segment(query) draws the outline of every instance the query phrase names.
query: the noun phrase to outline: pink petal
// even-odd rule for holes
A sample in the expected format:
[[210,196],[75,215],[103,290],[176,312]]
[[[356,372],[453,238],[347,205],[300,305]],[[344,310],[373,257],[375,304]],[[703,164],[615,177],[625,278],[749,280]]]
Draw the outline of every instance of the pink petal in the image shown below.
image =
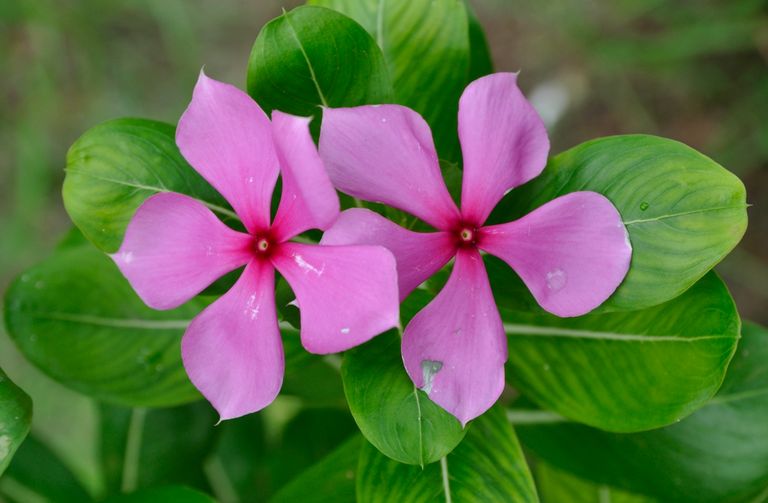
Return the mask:
[[274,270],[268,261],[253,260],[247,267],[232,289],[208,307],[192,321],[182,340],[182,356],[185,368],[192,382],[217,410],[223,421],[260,410],[270,404],[278,394],[282,383],[284,368],[284,358],[274,299]]
[[440,230],[448,230],[455,226],[459,218],[459,212],[450,196],[443,180],[429,127],[417,113],[405,107],[394,105],[376,105],[350,108],[325,109],[320,137],[319,150],[334,185],[343,192],[364,200],[383,203],[411,213]]
[[549,149],[549,140],[542,120],[517,87],[517,75],[512,73],[495,73],[481,78],[471,83],[465,90],[459,102],[458,128],[464,163],[463,182],[461,203],[464,220],[478,226],[482,225],[498,202],[506,192],[538,176],[545,166]]
[[507,341],[480,254],[475,249],[462,249],[457,253],[454,269],[446,285],[433,301],[414,317],[404,331],[402,346],[402,354],[406,369],[414,384],[428,394],[430,399],[455,416],[464,425],[470,420],[480,415],[494,404],[504,388],[504,366],[507,356]]
[[297,298],[301,319],[301,337],[304,347],[310,352],[324,354],[342,351],[363,343],[380,333],[399,325],[399,308],[395,260],[391,253],[382,247],[374,246],[337,246],[311,245],[288,242],[282,244],[272,257],[273,263],[288,282]]
[[273,145],[271,126],[267,117],[257,104],[247,94],[233,86],[209,78],[201,72],[193,93],[192,101],[180,119],[176,134],[176,142],[187,161],[213,186],[221,193],[232,206],[248,230],[253,232],[269,228],[271,197],[278,174],[278,164]]
[[339,202],[338,197],[319,156],[309,131],[309,118],[297,117],[274,110],[272,114],[273,135],[276,149],[281,168],[282,184],[282,192],[280,204],[273,225],[276,241],[286,240],[306,230],[313,228],[324,230],[332,224],[339,214]]
[[121,248],[112,257],[121,271],[144,302],[154,309],[170,309],[178,306],[197,294],[222,275],[247,263],[251,256],[251,237],[233,230],[225,225],[205,206],[193,198],[175,193],[161,193],[150,197],[138,208],[127,228]]
[[447,232],[422,233],[410,231],[367,209],[355,208],[343,211],[332,227],[324,233],[321,244],[336,245],[380,245],[390,250],[396,259],[397,265],[400,300],[405,299],[409,293],[445,265],[454,256],[456,249],[455,240],[452,234]]
[[553,314],[563,317],[579,316],[591,311],[605,301],[617,288],[628,271],[632,251],[627,232],[617,210],[607,198],[595,192],[574,192],[553,200],[514,222],[486,227],[480,230],[478,246],[508,263],[521,277],[542,307]]

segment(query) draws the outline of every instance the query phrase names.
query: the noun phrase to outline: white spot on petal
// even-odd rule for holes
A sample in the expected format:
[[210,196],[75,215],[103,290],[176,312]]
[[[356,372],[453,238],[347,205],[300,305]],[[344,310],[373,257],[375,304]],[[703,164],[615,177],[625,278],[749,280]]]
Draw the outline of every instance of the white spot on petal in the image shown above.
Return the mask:
[[421,388],[424,392],[428,394],[432,391],[435,375],[442,369],[443,365],[442,361],[430,360],[422,360],[421,365],[423,381],[423,384]]
[[340,333],[345,335],[350,333],[350,329],[349,327],[345,327],[340,329]]
[[548,288],[554,292],[561,290],[567,283],[567,275],[565,271],[559,268],[558,268],[551,271],[546,274],[546,283]]
[[325,269],[325,263],[319,269],[314,266],[305,260],[302,256],[298,254],[293,255],[294,260],[299,267],[306,273],[312,272],[318,276],[322,275]]
[[123,251],[121,254],[121,261],[126,264],[131,264],[134,258],[133,253],[132,251]]

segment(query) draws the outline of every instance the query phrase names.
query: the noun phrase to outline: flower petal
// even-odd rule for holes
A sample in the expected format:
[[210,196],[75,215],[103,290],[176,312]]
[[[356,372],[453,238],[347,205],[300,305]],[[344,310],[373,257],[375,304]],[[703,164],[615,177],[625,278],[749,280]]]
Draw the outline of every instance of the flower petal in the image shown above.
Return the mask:
[[179,306],[197,294],[219,277],[247,263],[251,256],[250,248],[251,236],[234,231],[225,225],[205,206],[193,198],[175,193],[160,193],[150,197],[138,208],[127,228],[123,242],[119,250],[111,256],[137,293],[148,306],[157,309],[169,309]]
[[562,317],[583,315],[600,305],[616,290],[628,271],[632,250],[620,214],[607,198],[595,192],[574,192],[553,200],[514,222],[486,227],[480,230],[478,246],[508,263],[524,281],[540,305],[549,312]]
[[466,88],[459,102],[458,128],[464,164],[461,206],[464,219],[478,226],[482,225],[495,206],[507,191],[524,183],[540,174],[546,164],[549,142],[545,126],[536,111],[525,98],[517,86],[517,75],[512,73],[497,73],[475,80]]
[[382,247],[374,246],[337,246],[311,245],[288,242],[282,244],[272,257],[273,263],[288,282],[296,296],[301,318],[301,337],[304,347],[310,352],[324,354],[342,351],[363,343],[380,333],[399,324],[399,308],[395,260],[391,253]]
[[448,191],[443,180],[429,127],[417,113],[405,107],[394,105],[375,105],[350,108],[325,108],[320,138],[319,150],[334,185],[343,192],[364,200],[383,203],[411,213],[440,230],[448,230],[458,222],[459,212]]
[[461,249],[457,254],[453,271],[446,285],[433,301],[414,317],[406,328],[403,336],[402,353],[406,369],[414,384],[428,394],[430,399],[458,418],[463,425],[484,412],[494,404],[504,389],[504,366],[507,356],[507,342],[500,317],[495,304],[481,256],[475,249]]
[[193,93],[192,101],[180,119],[176,134],[176,142],[187,161],[214,187],[221,193],[232,206],[249,231],[254,232],[269,228],[271,197],[278,174],[278,163],[274,149],[270,122],[259,106],[247,94],[233,86],[209,78],[201,72]]
[[274,111],[272,115],[273,135],[276,149],[281,168],[282,186],[281,200],[272,226],[276,241],[283,241],[312,228],[324,230],[332,224],[339,214],[339,199],[319,156],[309,131],[309,119]]
[[284,357],[274,300],[274,269],[268,261],[253,260],[247,267],[232,289],[208,307],[193,320],[182,339],[182,357],[185,368],[192,382],[217,410],[222,420],[230,419],[260,410],[270,404],[277,395],[281,387],[284,369]]
[[398,281],[401,302],[412,291],[446,264],[455,254],[456,246],[452,234],[445,232],[421,233],[408,230],[368,209],[354,208],[343,211],[332,227],[324,233],[321,244],[334,245],[381,245],[391,251],[397,261]]

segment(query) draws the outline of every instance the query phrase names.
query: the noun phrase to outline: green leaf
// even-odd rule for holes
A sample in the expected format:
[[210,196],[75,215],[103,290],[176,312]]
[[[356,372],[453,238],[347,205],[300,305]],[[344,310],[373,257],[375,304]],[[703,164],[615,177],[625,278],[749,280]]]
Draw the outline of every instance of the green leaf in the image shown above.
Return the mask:
[[537,484],[543,503],[656,503],[653,499],[643,496],[622,491],[606,485],[599,485],[576,477],[569,473],[557,469],[545,463],[537,462],[535,471]]
[[[454,160],[458,157],[457,115],[459,98],[468,81],[470,70],[470,28],[464,0],[310,0],[312,4],[333,8],[353,18],[369,31],[382,50],[393,80],[396,102],[409,107],[420,113],[431,127],[440,157]],[[473,29],[473,41],[478,44],[477,25]]]
[[[18,493],[20,502],[29,499],[33,496],[39,498],[32,501],[54,501],[58,503],[85,503],[93,500],[92,496],[85,490],[80,482],[59,457],[33,434],[29,436],[17,453],[2,479],[0,486],[1,491],[13,497]],[[23,497],[29,493],[30,498]]]
[[275,109],[302,116],[318,115],[322,106],[337,107],[389,102],[391,98],[391,87],[389,75],[382,55],[375,42],[363,28],[347,17],[328,9],[304,6],[285,13],[265,25],[255,41],[249,60],[247,86],[249,93],[268,113]]
[[493,65],[489,47],[487,41],[483,28],[470,4],[468,0],[464,0],[467,9],[469,28],[470,58],[470,63],[468,81],[472,81],[480,77],[493,73]]
[[29,396],[11,381],[5,373],[0,368],[0,476],[4,472],[19,447],[26,437],[29,431],[32,417],[32,402]]
[[156,311],[144,305],[110,259],[103,253],[88,245],[58,250],[53,256],[25,272],[10,285],[5,297],[5,320],[8,332],[19,348],[30,361],[50,376],[73,389],[102,400],[130,406],[166,406],[184,403],[201,398],[186,376],[180,358],[180,338],[188,323],[207,303],[197,298],[177,309],[166,311]]
[[383,455],[367,443],[363,446],[360,457],[357,485],[358,501],[366,503],[421,503],[443,501],[496,501],[537,502],[538,498],[530,473],[516,436],[501,407],[495,407],[473,422],[465,439],[456,449],[445,458],[424,468],[398,463]]
[[361,431],[369,441],[384,454],[399,462],[424,466],[445,456],[460,442],[466,432],[456,418],[431,401],[423,391],[416,388],[405,371],[400,352],[400,337],[391,331],[375,338],[371,341],[346,353],[342,365],[342,376],[344,388],[351,412]]
[[132,409],[101,404],[100,409],[101,422],[100,437],[100,455],[109,492],[131,492],[135,490],[166,484],[179,484],[208,490],[207,479],[203,470],[204,461],[211,451],[218,431],[214,426],[219,417],[208,403],[201,401],[179,407],[155,409]]
[[768,330],[754,325],[745,323],[740,346],[721,389],[715,398],[680,423],[661,429],[636,434],[613,434],[570,423],[556,423],[548,425],[519,425],[518,430],[525,445],[550,463],[584,478],[656,497],[663,501],[707,503],[729,501],[751,501],[754,496],[768,490],[768,349]]
[[106,503],[167,503],[171,502],[176,503],[217,503],[214,499],[206,494],[184,486],[166,486],[168,487],[153,488],[142,490],[132,494],[116,496],[107,500]]
[[[731,251],[740,240],[747,226],[746,199],[745,188],[739,179],[710,159],[681,143],[667,139],[643,135],[629,135],[603,138],[584,143],[552,158],[542,175],[508,195],[493,214],[492,221],[510,221],[559,196],[576,191],[594,191],[605,195],[618,209],[628,230],[633,249],[631,268],[622,285],[604,305],[602,310],[635,310],[659,304],[680,295],[702,277]],[[530,296],[526,289],[519,288],[496,300],[502,305],[509,301],[515,306],[517,295]]]
[[323,503],[331,501],[335,503],[355,503],[355,477],[362,440],[359,435],[355,435],[330,454],[304,472],[281,489],[269,502],[274,503],[290,503],[294,502],[311,503]]
[[158,192],[177,192],[194,197],[214,210],[223,218],[236,220],[236,216],[221,197],[182,157],[175,143],[173,125],[148,120],[124,118],[105,122],[87,131],[69,148],[63,190],[64,205],[71,219],[89,240],[102,250],[113,252],[119,248],[127,225],[136,210],[145,199]]
[[714,273],[710,273],[680,297],[658,306],[639,311],[588,315],[576,318],[560,318],[547,314],[530,314],[500,310],[509,339],[508,377],[521,392],[542,406],[574,420],[611,431],[631,432],[663,426],[679,420],[699,407],[718,390],[739,338],[740,320],[733,301],[724,284]]

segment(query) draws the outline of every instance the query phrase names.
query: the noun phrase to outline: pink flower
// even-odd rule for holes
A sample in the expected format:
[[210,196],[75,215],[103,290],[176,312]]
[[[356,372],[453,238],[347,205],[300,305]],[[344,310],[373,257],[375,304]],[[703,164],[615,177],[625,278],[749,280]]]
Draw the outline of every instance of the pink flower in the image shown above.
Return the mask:
[[[292,237],[311,228],[326,229],[339,215],[338,197],[323,166],[309,132],[309,120],[274,111],[271,121],[251,98],[233,86],[210,79],[201,72],[191,103],[179,121],[175,142],[188,162],[229,201],[249,233],[238,232],[221,223],[203,203],[185,195],[164,192],[146,199],[129,224],[121,248],[112,258],[144,302],[155,309],[171,309],[189,300],[221,275],[245,265],[245,270],[233,287],[191,321],[182,341],[182,359],[191,381],[226,420],[262,409],[274,400],[283,382],[284,358],[274,299],[275,268],[285,277],[295,294],[301,314],[301,341],[308,351],[321,354],[343,351],[399,324],[396,267],[392,254],[380,245],[324,246],[289,242]],[[270,202],[279,172],[282,177],[282,194],[276,216],[270,225]]]
[[322,239],[323,244],[381,244],[393,252],[397,261],[401,300],[455,256],[455,264],[449,280],[437,297],[410,321],[403,334],[402,353],[407,372],[416,386],[427,392],[431,399],[465,423],[487,410],[503,392],[507,341],[479,250],[498,256],[516,271],[545,310],[562,317],[583,315],[603,303],[622,281],[629,267],[631,247],[619,213],[605,197],[593,192],[575,192],[550,201],[519,220],[499,225],[483,226],[490,213],[505,193],[537,176],[545,166],[550,144],[542,121],[518,89],[515,74],[499,73],[478,79],[467,87],[459,103],[458,128],[464,163],[461,210],[454,204],[443,180],[428,125],[416,112],[396,104],[325,110],[319,149],[335,187],[359,199],[384,203],[415,215],[434,227],[438,232],[420,233],[407,230],[366,209],[347,209]]

